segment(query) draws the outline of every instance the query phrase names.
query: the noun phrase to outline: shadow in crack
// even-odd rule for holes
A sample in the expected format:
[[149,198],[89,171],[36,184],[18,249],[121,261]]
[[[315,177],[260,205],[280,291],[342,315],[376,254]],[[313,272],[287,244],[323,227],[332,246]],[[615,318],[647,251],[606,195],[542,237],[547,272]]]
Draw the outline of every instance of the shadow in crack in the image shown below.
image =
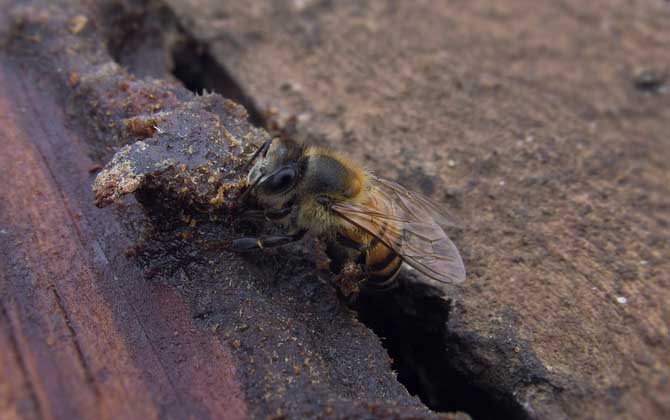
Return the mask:
[[197,94],[213,92],[244,106],[249,114],[249,122],[258,127],[264,126],[265,121],[263,115],[254,102],[225,67],[215,60],[209,52],[207,46],[194,38],[186,31],[172,11],[161,2],[151,2],[140,1],[124,3],[111,2],[102,6],[108,19],[103,26],[108,51],[115,61],[139,78],[151,77],[158,78],[174,77],[182,82],[186,88]]
[[219,64],[209,53],[206,47],[192,39],[184,38],[173,47],[172,54],[174,66],[172,72],[187,88],[195,93],[212,92],[217,93],[244,106],[249,114],[249,122],[257,127],[264,126],[265,120],[256,105],[224,67]]
[[361,295],[355,306],[361,320],[378,335],[393,360],[393,368],[397,373],[398,379],[412,395],[417,395],[427,406],[436,411],[460,411],[468,413],[475,420],[500,419],[528,419],[528,413],[511,397],[481,386],[458,369],[464,350],[460,338],[450,333],[448,329],[448,320],[452,302],[438,296],[428,286],[401,282],[401,286],[391,292]]

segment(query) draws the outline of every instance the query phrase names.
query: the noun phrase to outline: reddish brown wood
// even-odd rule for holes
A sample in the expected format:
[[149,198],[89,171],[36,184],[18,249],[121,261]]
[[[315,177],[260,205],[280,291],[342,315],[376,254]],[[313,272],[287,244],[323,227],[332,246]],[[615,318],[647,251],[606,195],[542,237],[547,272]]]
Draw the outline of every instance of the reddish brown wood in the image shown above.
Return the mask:
[[[235,368],[227,348],[212,335],[195,326],[181,298],[170,287],[148,284],[118,256],[120,243],[100,244],[101,235],[118,233],[119,226],[110,212],[101,212],[94,208],[89,186],[92,179],[89,169],[92,164],[81,139],[67,128],[63,111],[16,67],[3,63],[0,69],[0,136],[3,140],[3,151],[0,155],[0,196],[1,244],[0,265],[3,271],[0,300],[0,360],[4,361],[0,381],[0,413],[27,418],[186,418],[190,416],[237,419],[246,417],[246,405],[235,377]],[[117,254],[109,253],[114,245]],[[119,272],[128,277],[118,279]]]
[[[7,312],[3,305],[0,309],[0,419],[38,418],[39,407],[34,390],[27,378],[23,357],[20,351],[15,337],[12,333]],[[0,272],[0,278],[4,277]]]

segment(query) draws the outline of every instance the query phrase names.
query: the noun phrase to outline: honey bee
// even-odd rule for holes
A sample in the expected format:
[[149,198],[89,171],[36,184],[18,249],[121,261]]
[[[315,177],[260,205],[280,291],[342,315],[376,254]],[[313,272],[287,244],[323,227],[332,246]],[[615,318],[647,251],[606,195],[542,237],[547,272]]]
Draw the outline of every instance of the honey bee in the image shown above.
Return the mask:
[[352,266],[357,268],[364,288],[383,290],[394,287],[403,263],[419,272],[423,281],[439,288],[441,284],[462,282],[465,278],[465,269],[460,254],[441,226],[458,226],[453,217],[448,215],[425,196],[408,190],[396,183],[375,176],[345,156],[328,149],[306,146],[291,139],[275,138],[264,143],[252,157],[247,165],[250,169],[247,176],[248,186],[242,197],[253,196],[264,210],[246,211],[247,215],[264,218],[279,223],[287,229],[287,235],[240,238],[232,242],[232,250],[242,252],[278,246],[299,240],[308,232],[325,241],[333,272],[351,271]]

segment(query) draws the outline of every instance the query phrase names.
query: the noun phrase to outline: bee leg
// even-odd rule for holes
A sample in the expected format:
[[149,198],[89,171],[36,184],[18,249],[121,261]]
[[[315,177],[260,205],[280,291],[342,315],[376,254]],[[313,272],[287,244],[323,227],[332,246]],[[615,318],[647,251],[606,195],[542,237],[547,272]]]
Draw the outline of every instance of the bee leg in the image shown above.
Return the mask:
[[293,207],[287,207],[285,208],[274,209],[258,210],[250,210],[244,211],[241,215],[241,220],[267,220],[271,221],[278,220],[282,219],[291,214]]
[[265,210],[264,215],[266,219],[271,220],[279,220],[284,218],[291,214],[292,210],[293,212],[293,207],[287,207],[285,208],[273,209],[269,209]]
[[239,216],[239,220],[244,221],[261,221],[265,218],[265,214],[263,210],[246,210]]
[[246,252],[260,249],[276,247],[300,240],[306,232],[304,231],[300,231],[291,235],[268,236],[260,237],[246,237],[233,240],[232,244],[230,249],[235,252]]

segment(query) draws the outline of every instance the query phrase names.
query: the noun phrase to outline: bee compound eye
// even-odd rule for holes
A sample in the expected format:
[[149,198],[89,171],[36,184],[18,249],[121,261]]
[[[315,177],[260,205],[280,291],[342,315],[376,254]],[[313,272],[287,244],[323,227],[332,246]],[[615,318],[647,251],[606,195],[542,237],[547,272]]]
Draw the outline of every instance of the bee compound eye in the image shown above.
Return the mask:
[[291,167],[285,167],[272,174],[263,184],[263,188],[267,191],[273,193],[280,193],[285,191],[292,187],[294,183],[296,176],[296,171]]

